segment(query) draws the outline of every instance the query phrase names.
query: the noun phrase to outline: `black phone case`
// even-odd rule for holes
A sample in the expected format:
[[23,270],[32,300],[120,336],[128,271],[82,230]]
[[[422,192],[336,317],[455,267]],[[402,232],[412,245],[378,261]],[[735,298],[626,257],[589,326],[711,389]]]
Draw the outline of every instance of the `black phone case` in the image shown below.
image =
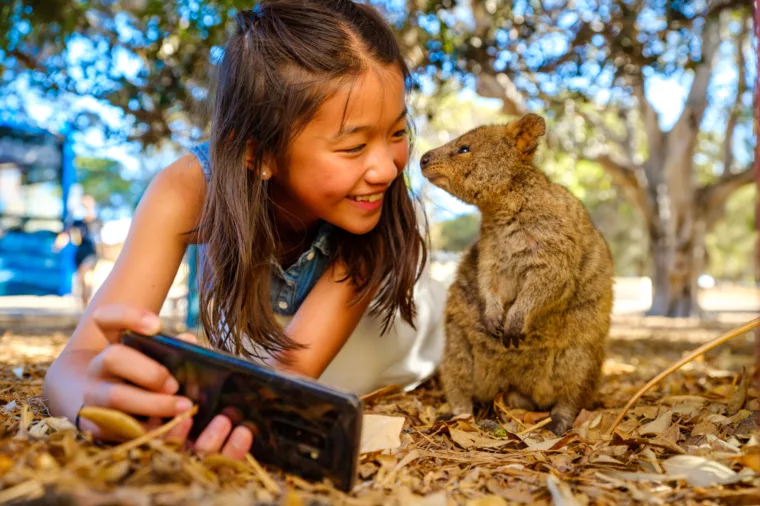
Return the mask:
[[161,334],[149,337],[130,331],[123,331],[122,343],[139,351],[165,366],[180,384],[179,394],[188,397],[199,406],[189,438],[193,441],[214,416],[221,413],[229,416],[234,425],[244,425],[252,430],[254,437],[251,453],[261,462],[277,466],[284,470],[312,480],[330,479],[337,488],[348,492],[353,486],[357,472],[362,416],[362,402],[357,396],[335,390],[311,380],[290,375],[248,362],[230,354],[208,349]]

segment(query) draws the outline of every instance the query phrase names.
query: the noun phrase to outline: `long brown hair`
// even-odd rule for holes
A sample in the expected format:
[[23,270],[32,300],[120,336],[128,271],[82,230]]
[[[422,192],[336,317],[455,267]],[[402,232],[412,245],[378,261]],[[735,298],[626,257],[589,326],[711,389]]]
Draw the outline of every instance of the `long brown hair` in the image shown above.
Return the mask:
[[[286,167],[288,146],[340,84],[350,82],[374,63],[399,66],[408,90],[411,76],[390,28],[375,9],[347,0],[265,0],[249,10],[237,14],[238,29],[227,44],[217,75],[210,151],[212,171],[199,227],[199,239],[206,243],[200,290],[200,318],[212,345],[249,357],[271,354],[282,358],[282,353],[299,347],[276,322],[270,303],[270,277],[278,255],[272,207],[268,198],[267,183],[259,177],[264,158],[275,160],[278,167]],[[390,328],[396,313],[413,326],[415,311],[412,291],[426,260],[427,250],[404,177],[397,177],[386,192],[380,222],[372,231],[359,237],[339,228],[331,238],[334,245],[330,265],[338,261],[348,267],[346,280],[354,285],[357,302],[377,290],[370,313],[383,318],[383,334]],[[252,139],[254,147],[252,171],[245,165],[246,142]],[[250,339],[255,346],[243,347],[243,338]]]

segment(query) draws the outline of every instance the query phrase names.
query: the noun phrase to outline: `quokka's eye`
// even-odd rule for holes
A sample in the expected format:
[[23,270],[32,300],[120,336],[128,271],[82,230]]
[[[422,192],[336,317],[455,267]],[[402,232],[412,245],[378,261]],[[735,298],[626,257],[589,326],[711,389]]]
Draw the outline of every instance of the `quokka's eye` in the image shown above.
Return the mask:
[[460,146],[457,152],[460,154],[469,153],[470,151],[470,147],[467,145],[464,145]]

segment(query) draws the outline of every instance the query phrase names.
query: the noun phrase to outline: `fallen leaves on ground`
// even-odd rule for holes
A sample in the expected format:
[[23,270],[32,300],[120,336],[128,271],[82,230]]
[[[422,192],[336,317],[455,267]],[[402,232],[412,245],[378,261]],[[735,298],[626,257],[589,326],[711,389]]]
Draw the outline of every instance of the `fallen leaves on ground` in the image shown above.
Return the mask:
[[680,323],[671,330],[648,319],[614,327],[598,404],[580,413],[572,429],[560,438],[542,427],[548,414],[509,409],[500,398],[473,417],[452,417],[436,378],[409,394],[390,387],[367,401],[358,483],[350,495],[339,492],[328,483],[311,483],[259,465],[254,459],[236,462],[218,455],[202,457],[188,452],[157,438],[123,452],[93,443],[77,432],[68,420],[48,416],[40,397],[44,372],[67,339],[64,335],[39,336],[5,333],[0,343],[0,503],[16,500],[20,504],[194,505],[281,504],[291,506],[313,504],[444,506],[459,504],[470,506],[542,505],[707,504],[760,504],[760,401],[750,379],[752,363],[752,338],[743,336],[682,368],[647,393],[630,411],[614,434],[606,434],[623,404],[647,380],[702,342],[726,330],[715,323],[699,326]]

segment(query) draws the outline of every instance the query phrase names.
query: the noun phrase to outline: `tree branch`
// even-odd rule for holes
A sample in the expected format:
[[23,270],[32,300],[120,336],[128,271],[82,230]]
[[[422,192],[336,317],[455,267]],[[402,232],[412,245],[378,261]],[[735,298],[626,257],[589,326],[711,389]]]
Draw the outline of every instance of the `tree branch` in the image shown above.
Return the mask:
[[663,135],[658,122],[658,117],[657,113],[648,100],[645,95],[643,78],[643,74],[640,80],[632,85],[633,93],[637,100],[639,112],[644,124],[644,130],[647,142],[648,157],[656,159],[662,157],[662,143]]
[[614,183],[622,189],[632,203],[634,203],[641,211],[646,221],[648,227],[652,227],[656,221],[656,211],[654,205],[647,191],[646,184],[640,174],[643,169],[630,166],[627,163],[608,153],[604,153],[596,156],[586,158],[590,161],[600,164],[603,168],[612,178]]
[[698,129],[707,105],[707,91],[717,54],[717,49],[720,43],[720,19],[718,13],[706,18],[702,39],[702,61],[696,67],[692,84],[682,113],[673,129],[674,132],[679,132],[685,128],[690,130]]
[[745,60],[743,52],[743,47],[744,40],[748,32],[748,27],[752,20],[748,20],[743,25],[740,33],[736,40],[738,81],[736,95],[730,110],[727,125],[723,146],[724,159],[723,168],[725,174],[731,173],[731,169],[734,161],[734,152],[732,143],[733,139],[733,135],[738,122],[738,115],[741,105],[741,98],[747,88],[745,69]]
[[752,183],[755,177],[755,171],[751,166],[738,173],[725,174],[715,182],[711,184],[703,186],[697,190],[697,206],[705,213],[708,229],[712,226],[717,219],[722,215],[723,209],[730,196],[737,190],[743,186]]
[[[586,121],[595,131],[599,131],[603,133],[605,139],[605,143],[614,145],[620,149],[625,155],[629,161],[633,161],[635,153],[635,147],[633,143],[632,133],[626,124],[624,128],[625,134],[621,136],[615,132],[606,124],[602,118],[595,117],[587,112],[583,111],[576,107],[574,112]],[[625,111],[622,109],[618,109],[618,117],[625,122]]]
[[528,112],[527,107],[520,92],[509,77],[505,73],[495,74],[489,70],[482,71],[478,77],[476,92],[479,96],[489,98],[497,98],[503,100],[503,110],[505,114],[515,116],[522,115]]

